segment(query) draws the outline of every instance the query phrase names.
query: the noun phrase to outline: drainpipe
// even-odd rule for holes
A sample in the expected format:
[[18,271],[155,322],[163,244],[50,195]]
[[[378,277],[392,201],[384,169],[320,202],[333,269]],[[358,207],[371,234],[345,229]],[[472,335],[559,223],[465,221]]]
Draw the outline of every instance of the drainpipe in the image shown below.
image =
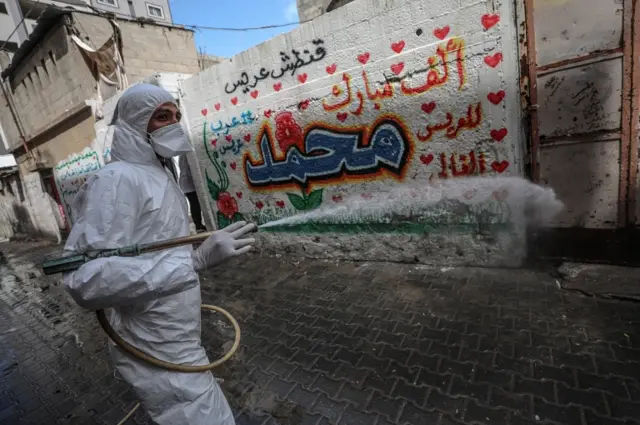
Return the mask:
[[35,159],[32,152],[30,151],[26,142],[26,138],[25,134],[24,129],[18,115],[17,115],[11,94],[7,90],[5,84],[5,80],[0,82],[0,86],[2,86],[2,91],[10,111],[15,124],[19,132],[21,141],[24,148],[27,154],[33,159]]

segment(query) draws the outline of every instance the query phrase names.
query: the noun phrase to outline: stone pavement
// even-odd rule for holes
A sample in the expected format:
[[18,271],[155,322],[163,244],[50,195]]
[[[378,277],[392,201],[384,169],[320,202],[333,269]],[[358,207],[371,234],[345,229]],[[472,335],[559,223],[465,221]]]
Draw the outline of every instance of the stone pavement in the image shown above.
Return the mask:
[[[341,263],[252,256],[223,266],[202,277],[203,301],[227,308],[241,322],[243,345],[235,357],[216,372],[236,415],[238,425],[260,424],[277,425],[345,424],[364,425],[411,424],[441,425],[464,424],[551,424],[584,425],[640,424],[640,303],[608,300],[563,290],[554,276],[541,271],[429,267],[381,263]],[[106,352],[106,337],[98,327],[93,313],[78,309],[57,284],[57,278],[42,277],[32,264],[58,248],[34,244],[0,244],[0,424],[116,424],[136,402],[126,383],[115,377]],[[219,317],[207,315],[203,317],[203,340],[212,358],[233,333]],[[148,417],[140,410],[129,423],[148,423]]]

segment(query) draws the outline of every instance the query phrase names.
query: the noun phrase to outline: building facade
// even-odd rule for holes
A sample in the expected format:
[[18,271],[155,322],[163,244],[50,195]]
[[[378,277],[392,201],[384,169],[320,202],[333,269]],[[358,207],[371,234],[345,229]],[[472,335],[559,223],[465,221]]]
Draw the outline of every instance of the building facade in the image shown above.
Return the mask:
[[173,23],[170,7],[169,0],[90,0],[91,6],[102,11],[114,13],[118,16],[129,18],[142,18],[151,19],[158,22],[169,23]]
[[[48,237],[69,228],[63,200],[79,188],[81,181],[77,179],[62,187],[56,179],[57,170],[77,177],[78,170],[65,171],[66,163],[96,144],[96,124],[104,120],[103,106],[106,101],[132,84],[160,72],[190,75],[201,70],[192,30],[158,22],[109,17],[91,12],[66,11],[50,7],[40,17],[28,40],[20,46],[2,72],[3,92],[0,98],[0,126],[9,151],[15,156],[21,182],[30,182],[23,197],[6,195],[1,201],[9,205],[5,210],[28,211],[18,215],[31,224],[20,227],[36,235]],[[95,168],[100,161],[86,166]]]
[[0,0],[0,42],[1,50],[14,53],[24,41],[25,42],[36,26],[38,17],[42,15],[47,7],[55,7],[67,10],[102,12],[111,13],[120,18],[137,19],[149,19],[160,23],[171,24],[173,20],[168,0],[25,0]]

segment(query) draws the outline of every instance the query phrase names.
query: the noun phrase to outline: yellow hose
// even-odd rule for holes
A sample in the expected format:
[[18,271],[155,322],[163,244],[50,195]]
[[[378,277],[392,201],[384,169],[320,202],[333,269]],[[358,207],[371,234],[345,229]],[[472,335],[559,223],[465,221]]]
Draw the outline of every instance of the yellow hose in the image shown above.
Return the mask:
[[[198,366],[187,366],[163,361],[152,356],[138,349],[120,337],[110,325],[103,310],[96,311],[97,318],[101,326],[105,332],[113,341],[117,345],[124,351],[136,358],[144,362],[163,369],[185,373],[199,373],[209,371],[227,361],[237,350],[240,343],[241,333],[239,325],[233,316],[227,311],[219,307],[211,305],[203,304],[200,309],[218,312],[224,315],[231,323],[235,332],[235,338],[232,346],[227,353],[220,358],[210,364]],[[123,425],[134,413],[140,406],[138,402],[134,407],[117,425]]]

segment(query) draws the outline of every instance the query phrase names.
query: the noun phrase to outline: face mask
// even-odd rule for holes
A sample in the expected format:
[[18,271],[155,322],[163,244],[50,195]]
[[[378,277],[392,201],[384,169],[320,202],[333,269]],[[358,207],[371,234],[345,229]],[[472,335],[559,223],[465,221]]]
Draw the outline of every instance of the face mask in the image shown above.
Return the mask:
[[151,144],[155,152],[160,156],[164,158],[172,158],[181,154],[193,151],[193,149],[180,123],[175,123],[161,128],[150,134]]

